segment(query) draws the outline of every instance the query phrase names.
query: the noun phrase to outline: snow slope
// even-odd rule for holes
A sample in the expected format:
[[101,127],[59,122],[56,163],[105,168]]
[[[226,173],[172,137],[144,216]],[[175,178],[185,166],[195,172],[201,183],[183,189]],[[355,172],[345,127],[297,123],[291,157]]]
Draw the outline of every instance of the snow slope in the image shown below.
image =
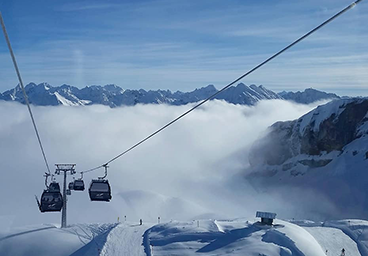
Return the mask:
[[325,255],[323,250],[316,240],[304,229],[296,225],[281,220],[277,220],[273,227],[261,225],[257,222],[251,223],[245,220],[239,219],[237,220],[227,221],[199,220],[199,227],[197,221],[180,223],[181,222],[173,222],[155,226],[149,230],[147,235],[154,255],[166,256],[171,255],[224,255],[228,254],[235,255],[245,255],[254,256],[265,255],[269,256],[290,255],[320,256]]
[[340,230],[335,228],[323,227],[304,227],[317,241],[326,252],[327,249],[327,255],[339,255],[343,247],[350,255],[360,255],[358,248],[357,243],[350,239],[344,232]]
[[346,255],[357,255],[368,256],[368,221],[356,219],[346,219],[348,220],[330,221],[323,222],[305,221],[291,221],[292,223],[297,224],[305,229],[312,234],[325,250],[328,250],[328,255],[340,255],[342,248],[346,249]]
[[116,224],[80,224],[61,229],[54,225],[34,226],[0,233],[0,252],[2,256],[41,256],[46,255],[69,256],[83,256],[87,255],[116,256],[124,255],[135,256],[149,256],[232,255],[263,256],[324,256],[327,248],[327,255],[340,255],[341,249],[345,247],[346,255],[359,256],[368,256],[368,222],[361,220],[346,220],[323,222],[301,221],[284,221],[276,219],[273,226],[262,225],[258,222],[251,222],[244,219],[237,219],[233,220],[195,220],[187,222],[174,221],[155,225],[148,223],[139,224],[127,222]]
[[61,229],[54,225],[34,226],[15,229],[9,232],[4,233],[0,233],[0,256],[47,256],[51,255],[56,256],[72,255],[70,256],[98,255],[106,240],[107,235],[117,224],[95,224],[85,225],[81,224],[79,225],[74,225],[64,229]]
[[144,246],[143,245],[143,236],[147,229],[149,229],[153,224],[143,224],[143,225],[127,223],[122,223],[113,229],[109,234],[106,242],[104,246],[101,251],[101,256],[124,255],[129,255],[144,256],[146,255]]
[[348,236],[357,243],[357,246],[361,255],[366,256],[368,256],[368,221],[355,219],[348,219],[350,220],[330,221],[324,223],[324,226],[327,226],[337,228],[341,230]]

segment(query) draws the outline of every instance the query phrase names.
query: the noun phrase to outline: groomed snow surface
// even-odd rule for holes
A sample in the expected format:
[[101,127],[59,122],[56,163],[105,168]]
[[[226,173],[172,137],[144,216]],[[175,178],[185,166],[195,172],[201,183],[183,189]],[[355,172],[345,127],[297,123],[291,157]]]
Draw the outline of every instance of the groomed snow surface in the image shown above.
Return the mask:
[[251,222],[244,219],[234,220],[196,220],[185,222],[172,221],[160,224],[144,223],[143,224],[126,222],[113,224],[86,224],[74,225],[61,229],[54,225],[48,225],[24,228],[0,233],[0,256],[41,256],[45,255],[66,256],[100,255],[105,256],[125,255],[130,256],[151,256],[222,255],[273,256],[305,256],[340,255],[343,247],[346,251],[346,256],[368,256],[368,222],[360,220],[348,220],[320,223],[309,221],[289,221],[275,220],[273,227],[263,225],[258,222]]

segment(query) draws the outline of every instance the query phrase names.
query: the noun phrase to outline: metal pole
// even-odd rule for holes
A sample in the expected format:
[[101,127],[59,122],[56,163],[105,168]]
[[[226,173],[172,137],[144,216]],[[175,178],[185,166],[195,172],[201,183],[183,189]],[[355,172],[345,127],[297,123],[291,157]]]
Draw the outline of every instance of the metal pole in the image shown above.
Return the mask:
[[61,224],[61,228],[66,228],[67,224],[66,213],[67,207],[67,203],[66,186],[66,179],[67,173],[64,169],[64,178],[63,195],[63,202],[62,215]]
[[61,224],[61,228],[66,228],[67,226],[67,187],[66,182],[67,172],[70,172],[70,175],[74,175],[76,173],[74,167],[75,169],[75,164],[54,164],[56,165],[56,169],[55,174],[60,175],[61,171],[62,172],[64,173],[63,196],[63,204],[62,211]]

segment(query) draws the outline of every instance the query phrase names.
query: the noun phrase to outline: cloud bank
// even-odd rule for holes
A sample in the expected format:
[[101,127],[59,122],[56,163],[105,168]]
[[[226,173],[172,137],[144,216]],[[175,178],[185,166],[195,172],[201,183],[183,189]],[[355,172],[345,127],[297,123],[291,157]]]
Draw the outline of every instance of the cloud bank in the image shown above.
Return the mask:
[[[316,106],[314,105],[300,105],[278,100],[264,101],[252,107],[229,104],[221,101],[212,101],[176,123],[126,155],[110,164],[108,179],[112,187],[113,198],[110,203],[90,202],[87,191],[74,193],[68,198],[68,223],[99,222],[113,222],[126,216],[128,220],[140,220],[155,221],[159,215],[162,221],[203,217],[233,217],[253,216],[256,209],[275,210],[275,204],[257,198],[257,191],[247,185],[245,180],[232,178],[244,171],[248,165],[247,157],[249,148],[256,139],[263,134],[267,127],[277,121],[296,119]],[[57,163],[77,163],[77,171],[82,171],[104,163],[187,110],[191,106],[143,105],[111,109],[104,106],[95,105],[86,107],[33,107],[34,112],[50,165]],[[17,103],[9,102],[0,102],[0,119],[3,123],[0,127],[0,167],[2,174],[0,191],[2,195],[0,213],[0,223],[15,226],[36,223],[59,223],[61,215],[57,213],[40,214],[33,195],[40,196],[44,187],[43,175],[45,168],[29,118],[26,107]],[[91,179],[104,174],[102,169],[84,175],[87,188]],[[293,207],[277,199],[278,207]],[[61,177],[56,178],[61,183]]]

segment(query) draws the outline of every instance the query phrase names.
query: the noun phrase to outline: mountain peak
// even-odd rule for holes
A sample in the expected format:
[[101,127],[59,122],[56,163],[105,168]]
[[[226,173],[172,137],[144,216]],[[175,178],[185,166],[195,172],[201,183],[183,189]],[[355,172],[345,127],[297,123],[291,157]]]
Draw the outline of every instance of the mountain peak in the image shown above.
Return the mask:
[[207,86],[195,89],[194,91],[217,91],[217,90],[214,85],[210,84],[208,85]]
[[202,88],[208,90],[214,91],[212,90],[217,90],[213,84],[210,84],[205,87]]
[[114,84],[108,84],[103,87],[104,89],[109,91],[112,92],[122,92],[123,90],[122,88]]
[[307,104],[317,101],[324,100],[339,99],[341,98],[337,95],[332,93],[328,93],[312,88],[308,88],[301,92],[300,91],[294,92],[286,92],[284,91],[278,94],[280,96],[284,99],[296,102],[298,103]]
[[243,83],[239,83],[236,87],[236,88],[244,90],[250,87],[248,87],[248,86]]

